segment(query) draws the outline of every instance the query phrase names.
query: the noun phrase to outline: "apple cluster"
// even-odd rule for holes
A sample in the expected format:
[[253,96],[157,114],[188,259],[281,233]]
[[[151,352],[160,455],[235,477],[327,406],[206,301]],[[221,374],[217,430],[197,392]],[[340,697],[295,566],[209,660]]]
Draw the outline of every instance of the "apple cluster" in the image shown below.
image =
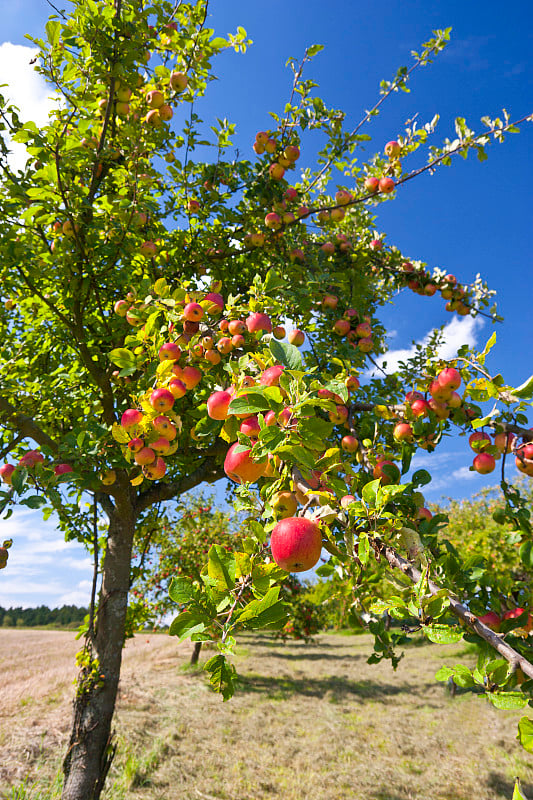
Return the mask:
[[24,468],[28,470],[32,470],[38,465],[42,465],[44,471],[40,474],[45,480],[49,477],[45,471],[49,469],[53,470],[53,475],[57,477],[74,471],[72,465],[66,463],[50,464],[47,463],[43,454],[39,450],[32,449],[25,452],[21,457],[16,465],[10,463],[6,463],[0,466],[0,477],[5,484],[12,486],[13,476],[17,468]]
[[282,147],[271,133],[267,131],[259,131],[256,136],[253,148],[257,155],[261,155],[266,154],[270,156],[275,156],[275,160],[270,164],[268,170],[270,178],[275,181],[279,181],[283,180],[286,170],[292,168],[300,156],[300,151],[298,145],[292,142]]

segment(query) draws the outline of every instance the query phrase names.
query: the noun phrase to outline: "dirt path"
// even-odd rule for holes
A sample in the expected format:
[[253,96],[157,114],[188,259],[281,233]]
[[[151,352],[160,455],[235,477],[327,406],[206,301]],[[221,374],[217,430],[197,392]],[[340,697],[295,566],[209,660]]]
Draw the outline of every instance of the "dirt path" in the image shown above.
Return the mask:
[[[138,636],[126,648],[117,721],[119,752],[112,771],[107,800],[273,800],[479,800],[510,800],[515,774],[521,777],[525,794],[533,796],[533,759],[515,742],[516,722],[522,713],[500,712],[478,697],[462,693],[453,700],[433,677],[439,666],[466,657],[459,647],[410,647],[396,674],[386,665],[370,666],[365,663],[370,651],[368,637],[321,636],[314,647],[298,643],[283,646],[264,636],[242,637],[236,664],[243,678],[240,692],[226,704],[207,687],[204,674],[184,671],[191,649],[163,635]],[[70,633],[0,631],[0,674],[2,678],[0,728],[0,788],[26,775],[52,776],[57,769],[70,722],[69,698],[75,673],[72,656],[79,646]],[[50,791],[38,799],[52,798]]]

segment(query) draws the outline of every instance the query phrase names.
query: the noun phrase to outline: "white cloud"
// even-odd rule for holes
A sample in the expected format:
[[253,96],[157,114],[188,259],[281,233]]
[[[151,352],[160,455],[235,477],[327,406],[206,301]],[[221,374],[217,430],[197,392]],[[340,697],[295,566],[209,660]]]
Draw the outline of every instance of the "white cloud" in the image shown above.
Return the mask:
[[451,473],[450,482],[454,481],[463,480],[470,480],[474,479],[478,477],[478,473],[470,470],[468,466],[463,466]]
[[[459,317],[454,315],[453,319],[443,328],[443,341],[437,352],[438,357],[446,360],[451,359],[456,355],[458,350],[462,345],[466,344],[473,348],[477,343],[479,330],[484,324],[480,317]],[[415,344],[411,347],[395,350],[390,350],[382,356],[376,358],[376,363],[389,374],[396,371],[399,367],[400,362],[404,362],[413,357],[416,352]],[[423,346],[427,345],[430,339],[430,332],[418,343]],[[376,375],[377,371],[373,369],[369,372],[370,376]],[[385,362],[387,367],[382,367]]]
[[67,605],[88,606],[90,602],[92,582],[88,580],[84,580],[79,583],[76,589],[62,594],[57,600],[57,606]]
[[[20,109],[20,116],[23,121],[34,121],[39,127],[47,123],[50,110],[56,105],[57,99],[52,90],[30,62],[36,55],[38,51],[30,46],[16,45],[9,42],[5,42],[0,45],[0,84],[7,84],[0,91],[8,100]],[[16,170],[24,167],[26,160],[26,152],[23,144],[11,143],[12,153],[9,160],[12,168]]]

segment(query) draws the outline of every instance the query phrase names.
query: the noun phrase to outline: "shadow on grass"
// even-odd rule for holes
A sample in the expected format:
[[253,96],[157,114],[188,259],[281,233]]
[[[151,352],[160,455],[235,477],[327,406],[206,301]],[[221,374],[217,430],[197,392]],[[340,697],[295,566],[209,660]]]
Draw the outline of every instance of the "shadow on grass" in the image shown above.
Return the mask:
[[366,662],[367,656],[356,654],[337,655],[320,652],[314,652],[312,650],[305,650],[295,653],[282,650],[265,651],[261,653],[261,657],[278,658],[297,661],[301,660],[316,661],[324,661],[328,660],[339,661],[355,661],[364,658]]
[[343,677],[333,676],[322,678],[301,678],[273,677],[251,674],[239,676],[239,688],[240,692],[264,694],[269,698],[276,699],[286,698],[293,695],[299,695],[318,698],[329,695],[330,702],[334,703],[352,697],[383,699],[404,694],[412,698],[419,697],[425,707],[432,706],[426,695],[429,689],[435,688],[433,682],[414,684],[399,683],[393,684],[376,682],[369,680],[354,681]]
[[[515,782],[516,781],[508,779],[500,773],[490,772],[487,777],[487,781],[486,782],[488,787],[499,794],[503,797],[508,798],[512,798]],[[526,798],[533,797],[533,784],[520,782],[520,788]]]

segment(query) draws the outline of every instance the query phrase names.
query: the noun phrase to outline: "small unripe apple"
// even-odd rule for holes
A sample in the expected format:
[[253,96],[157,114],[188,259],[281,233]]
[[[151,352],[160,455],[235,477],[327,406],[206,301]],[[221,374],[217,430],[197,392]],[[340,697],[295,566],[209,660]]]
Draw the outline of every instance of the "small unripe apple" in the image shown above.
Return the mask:
[[379,187],[379,178],[372,176],[370,176],[365,179],[364,183],[364,187],[366,191],[373,194],[378,191]]
[[396,141],[391,141],[386,144],[384,149],[387,156],[391,159],[397,158],[400,154],[401,150],[400,144]]
[[288,491],[282,491],[275,494],[271,501],[271,505],[274,511],[276,518],[280,519],[284,519],[289,517],[293,517],[297,510],[298,506],[298,502],[295,493]]
[[185,90],[188,84],[188,78],[186,74],[182,72],[172,72],[170,76],[169,82],[171,87],[173,91],[180,93]]
[[289,343],[297,347],[302,346],[305,340],[305,335],[303,331],[297,329],[290,331],[288,335],[288,339]]
[[115,484],[116,479],[116,472],[113,470],[108,470],[100,475],[100,479],[102,484],[107,486]]
[[146,95],[146,101],[150,109],[159,109],[164,103],[164,96],[161,91],[155,90],[150,90]]

